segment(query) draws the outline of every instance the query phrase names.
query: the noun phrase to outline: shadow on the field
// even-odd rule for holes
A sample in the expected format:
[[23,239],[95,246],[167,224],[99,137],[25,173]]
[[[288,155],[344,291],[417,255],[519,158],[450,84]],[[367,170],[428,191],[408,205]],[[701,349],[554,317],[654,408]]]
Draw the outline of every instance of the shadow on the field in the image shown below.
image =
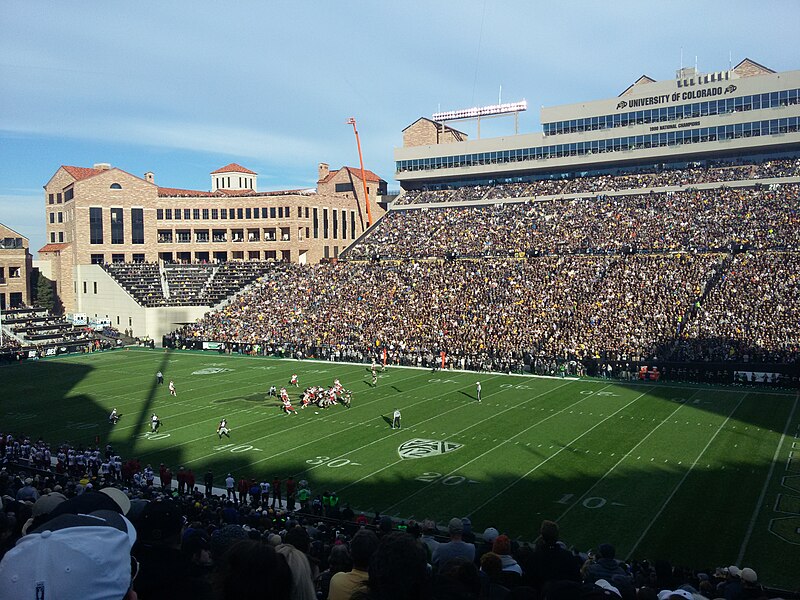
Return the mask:
[[391,426],[392,424],[392,419],[390,416],[382,415],[381,416],[382,420],[386,422],[387,424]]
[[404,391],[394,385],[389,386],[395,391],[399,393],[401,393]]

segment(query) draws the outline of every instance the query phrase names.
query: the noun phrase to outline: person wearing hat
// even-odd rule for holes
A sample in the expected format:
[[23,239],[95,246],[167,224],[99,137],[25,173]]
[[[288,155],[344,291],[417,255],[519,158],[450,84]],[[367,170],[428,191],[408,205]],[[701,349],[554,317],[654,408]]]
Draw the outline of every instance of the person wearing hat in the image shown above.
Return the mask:
[[475,559],[475,545],[464,542],[462,538],[463,532],[463,524],[460,518],[452,518],[448,524],[448,532],[450,536],[450,541],[439,545],[432,554],[432,565],[434,569],[440,568],[450,560],[457,558],[463,558],[472,563]]
[[62,514],[49,520],[20,539],[14,548],[8,551],[0,563],[0,598],[18,599],[37,598],[47,599],[124,600],[137,600],[137,594],[132,587],[138,571],[138,563],[132,559],[131,550],[137,538],[136,528],[117,511],[99,510],[85,514]]
[[747,567],[741,569],[740,576],[742,587],[742,592],[740,597],[747,600],[755,600],[764,596],[764,590],[758,583],[757,573],[751,568]]
[[433,553],[439,545],[439,541],[434,538],[437,532],[437,528],[435,522],[430,519],[425,519],[422,524],[422,533],[420,540],[427,548],[429,563]]

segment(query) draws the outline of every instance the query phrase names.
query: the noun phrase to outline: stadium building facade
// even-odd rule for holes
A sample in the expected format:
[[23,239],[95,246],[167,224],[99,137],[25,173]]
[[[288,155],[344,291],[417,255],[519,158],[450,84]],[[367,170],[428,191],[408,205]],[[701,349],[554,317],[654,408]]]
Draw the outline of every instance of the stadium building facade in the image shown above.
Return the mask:
[[30,286],[30,274],[32,270],[32,257],[29,251],[29,244],[28,239],[12,229],[0,223],[0,310],[4,310],[30,304],[31,293]]
[[[326,163],[320,163],[316,189],[258,193],[256,173],[236,163],[211,172],[211,191],[189,190],[156,186],[152,171],[138,177],[107,164],[96,164],[92,168],[61,166],[44,187],[47,244],[39,250],[41,268],[56,282],[56,291],[66,312],[88,312],[82,298],[91,303],[98,284],[81,279],[78,272],[81,267],[108,263],[143,262],[219,263],[232,260],[241,261],[269,260],[299,263],[311,263],[336,258],[339,252],[365,231],[367,223],[360,170],[348,166],[332,172]],[[382,198],[386,195],[386,182],[371,171],[365,171],[365,178],[373,219],[384,213]]]
[[680,69],[673,80],[657,81],[644,75],[615,98],[542,108],[541,113],[543,132],[474,140],[442,123],[422,117],[403,131],[403,147],[395,149],[396,177],[404,190],[434,189],[472,185],[493,184],[618,172],[628,169],[686,164],[693,162],[745,159],[796,154],[800,146],[800,70],[778,73],[746,58],[731,70],[702,74],[694,68]]

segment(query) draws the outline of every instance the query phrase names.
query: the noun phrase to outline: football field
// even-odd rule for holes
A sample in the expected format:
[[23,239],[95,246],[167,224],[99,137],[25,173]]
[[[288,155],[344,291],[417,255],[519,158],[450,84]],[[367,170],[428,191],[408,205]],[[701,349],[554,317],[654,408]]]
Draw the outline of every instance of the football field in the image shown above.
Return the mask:
[[[139,457],[143,464],[192,467],[199,483],[210,468],[219,487],[226,473],[262,479],[276,476],[308,480],[314,494],[333,489],[357,511],[379,512],[405,519],[435,518],[441,526],[454,516],[469,516],[477,533],[490,525],[521,540],[534,541],[542,518],[557,520],[564,540],[584,551],[608,541],[616,545],[618,558],[664,558],[681,565],[703,568],[734,564],[755,567],[761,581],[786,588],[800,588],[800,415],[797,391],[666,383],[628,383],[389,368],[372,387],[369,366],[192,352],[132,349],[32,362],[0,368],[3,389],[0,431],[24,432],[52,443],[111,443],[124,458]],[[330,386],[337,377],[353,394],[352,408],[300,409],[299,394],[308,385]],[[286,386],[299,414],[286,416],[266,391],[270,385]],[[177,399],[155,381],[158,369],[176,383]],[[218,439],[215,426],[225,416],[232,438]],[[153,411],[163,420],[159,434],[148,433]],[[108,425],[107,416],[114,406],[124,416],[116,426]],[[402,411],[402,429],[389,428],[393,410]],[[293,372],[299,376],[300,389],[287,386]],[[482,402],[476,400],[475,383],[482,383]]]

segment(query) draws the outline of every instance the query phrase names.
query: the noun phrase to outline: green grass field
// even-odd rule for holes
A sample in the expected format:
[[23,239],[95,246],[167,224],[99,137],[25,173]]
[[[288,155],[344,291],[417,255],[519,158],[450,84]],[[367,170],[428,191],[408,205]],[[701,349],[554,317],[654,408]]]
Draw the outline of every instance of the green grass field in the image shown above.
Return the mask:
[[[733,564],[755,567],[762,582],[790,588],[800,588],[800,463],[792,457],[800,447],[798,393],[742,388],[557,379],[390,368],[372,389],[367,366],[135,349],[33,362],[0,368],[3,391],[0,430],[21,431],[57,443],[66,439],[76,444],[110,440],[123,457],[137,456],[145,463],[193,467],[199,482],[209,467],[220,485],[226,472],[260,478],[292,475],[309,481],[315,494],[329,488],[357,510],[378,511],[402,518],[435,518],[441,525],[454,516],[469,516],[477,532],[490,525],[523,540],[534,540],[542,518],[558,520],[564,540],[584,550],[606,541],[616,544],[618,557],[665,558],[680,564],[705,568]],[[307,385],[330,385],[336,377],[353,392],[353,408],[306,409],[287,417],[266,393],[270,385],[285,386],[293,372],[300,376],[300,390],[289,388],[293,401]],[[170,398],[167,387],[154,385],[157,370],[176,383],[178,398]],[[224,415],[232,428],[231,439],[219,440],[214,429]],[[402,444],[428,450],[426,457],[400,458]],[[149,417],[154,410],[164,422],[160,434],[149,435]],[[395,407],[402,411],[403,429],[391,430],[388,421]],[[113,406],[124,416],[114,428],[105,419]],[[482,381],[483,401],[475,400],[475,380]]]

